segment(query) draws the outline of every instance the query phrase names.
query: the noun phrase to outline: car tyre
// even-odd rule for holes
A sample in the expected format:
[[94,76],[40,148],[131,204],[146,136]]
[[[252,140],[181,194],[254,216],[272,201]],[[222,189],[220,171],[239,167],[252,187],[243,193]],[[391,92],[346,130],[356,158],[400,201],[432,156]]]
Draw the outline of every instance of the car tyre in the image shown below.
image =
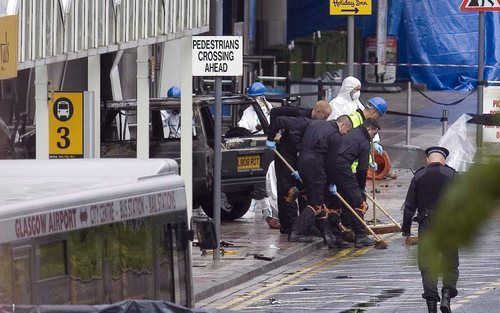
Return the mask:
[[[229,192],[221,195],[221,221],[231,221],[237,219],[241,217],[248,211],[252,198],[252,197],[248,192],[248,194],[241,192]],[[201,206],[203,210],[209,217],[213,218],[213,198],[204,200]]]

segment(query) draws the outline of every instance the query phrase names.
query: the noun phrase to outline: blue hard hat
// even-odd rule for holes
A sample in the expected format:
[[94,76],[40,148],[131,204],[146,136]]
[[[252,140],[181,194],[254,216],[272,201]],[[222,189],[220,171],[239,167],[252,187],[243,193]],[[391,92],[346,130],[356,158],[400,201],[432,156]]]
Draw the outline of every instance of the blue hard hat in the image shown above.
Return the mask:
[[381,117],[384,116],[384,115],[387,111],[388,104],[387,103],[383,98],[379,97],[374,97],[370,99],[369,98],[369,103],[377,110]]
[[259,82],[256,82],[251,85],[251,86],[247,88],[247,95],[250,96],[260,96],[265,94],[266,92],[266,88],[263,84]]
[[173,86],[168,90],[167,95],[167,97],[180,98],[181,96],[181,90],[177,86]]

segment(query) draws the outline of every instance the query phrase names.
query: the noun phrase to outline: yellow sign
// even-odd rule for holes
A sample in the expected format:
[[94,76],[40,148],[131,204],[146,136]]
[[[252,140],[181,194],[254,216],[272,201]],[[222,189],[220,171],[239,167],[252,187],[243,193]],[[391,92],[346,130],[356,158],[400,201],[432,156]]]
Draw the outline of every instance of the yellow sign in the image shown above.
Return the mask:
[[0,80],[12,78],[17,76],[17,55],[18,53],[17,49],[18,43],[18,20],[17,15],[8,15],[6,16],[0,16]]
[[83,92],[59,92],[54,92],[53,100],[49,104],[49,158],[83,158]]
[[330,0],[330,15],[372,15],[372,0]]

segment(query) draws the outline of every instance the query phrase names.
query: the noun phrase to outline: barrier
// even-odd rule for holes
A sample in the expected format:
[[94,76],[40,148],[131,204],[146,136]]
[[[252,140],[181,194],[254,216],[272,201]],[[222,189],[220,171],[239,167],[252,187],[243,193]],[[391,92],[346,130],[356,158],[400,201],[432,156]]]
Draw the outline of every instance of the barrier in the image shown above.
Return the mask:
[[[387,176],[390,172],[391,168],[391,164],[389,156],[387,152],[383,151],[382,155],[377,153],[374,154],[374,161],[375,161],[377,165],[377,169],[375,172],[375,179],[377,180],[381,180]],[[373,177],[373,170],[370,168],[367,173],[367,179],[372,179]]]

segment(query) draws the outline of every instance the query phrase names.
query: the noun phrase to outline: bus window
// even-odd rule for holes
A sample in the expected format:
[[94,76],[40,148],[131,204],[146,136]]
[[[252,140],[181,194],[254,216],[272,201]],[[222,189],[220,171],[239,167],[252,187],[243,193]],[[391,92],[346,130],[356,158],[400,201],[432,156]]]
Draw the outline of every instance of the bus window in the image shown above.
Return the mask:
[[173,275],[172,268],[172,249],[166,249],[168,243],[169,246],[172,238],[171,236],[165,229],[165,225],[167,220],[163,215],[155,221],[155,232],[157,239],[157,244],[155,245],[155,249],[157,261],[158,274],[156,275],[157,283],[157,298],[172,302],[174,301]]
[[31,272],[31,246],[23,246],[21,247],[17,247],[13,249],[14,280],[14,304],[32,304]]
[[67,267],[66,246],[66,242],[67,241],[63,240],[45,244],[39,244],[39,253],[38,253],[40,260],[40,265],[38,275],[39,275],[38,279],[41,280],[53,278],[67,275]]
[[0,303],[13,303],[12,280],[12,266],[11,261],[12,259],[11,248],[10,244],[1,244],[0,247]]
[[146,299],[154,297],[153,253],[152,224],[149,218],[142,218],[121,223],[120,234],[120,244],[122,271],[126,278],[127,284],[123,284],[122,296],[126,298],[142,298]]
[[102,234],[102,227],[95,227],[93,228],[80,230],[71,232],[68,236],[67,242],[70,267],[70,271],[72,295],[75,304],[81,304],[100,303],[104,293],[103,276],[103,260],[104,254]]

